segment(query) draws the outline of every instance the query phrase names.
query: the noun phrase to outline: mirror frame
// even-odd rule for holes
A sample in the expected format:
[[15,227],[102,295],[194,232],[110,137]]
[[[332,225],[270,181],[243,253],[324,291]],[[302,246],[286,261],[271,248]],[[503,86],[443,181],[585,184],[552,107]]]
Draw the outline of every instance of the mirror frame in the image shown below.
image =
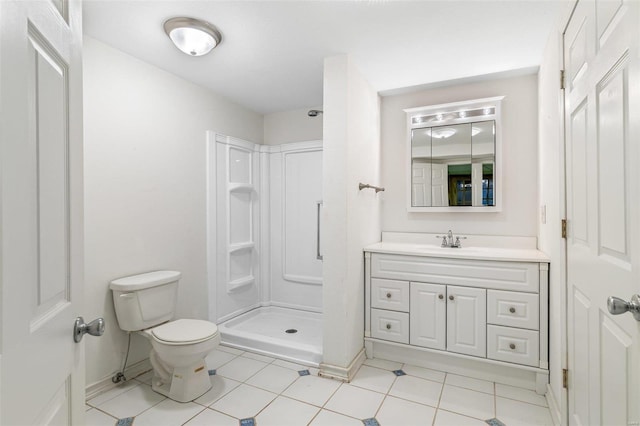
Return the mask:
[[[406,133],[406,144],[408,163],[406,174],[406,203],[408,212],[468,212],[479,213],[498,212],[502,211],[502,136],[501,103],[505,96],[487,98],[404,109],[407,118]],[[494,206],[412,206],[412,130],[432,126],[452,125],[491,120],[495,121],[494,199]],[[465,111],[483,109],[481,114],[467,117]],[[486,115],[485,109],[489,110]]]

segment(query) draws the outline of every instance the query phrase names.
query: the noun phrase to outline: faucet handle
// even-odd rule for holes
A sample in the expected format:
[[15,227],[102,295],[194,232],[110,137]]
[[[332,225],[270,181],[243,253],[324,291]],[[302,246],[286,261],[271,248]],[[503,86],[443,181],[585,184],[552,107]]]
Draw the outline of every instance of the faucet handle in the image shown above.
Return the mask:
[[442,247],[447,247],[448,245],[447,241],[447,237],[445,236],[437,236],[435,237],[439,239],[442,238],[441,248]]
[[467,239],[467,237],[465,236],[456,236],[455,247],[459,248],[463,247],[461,245],[461,239]]

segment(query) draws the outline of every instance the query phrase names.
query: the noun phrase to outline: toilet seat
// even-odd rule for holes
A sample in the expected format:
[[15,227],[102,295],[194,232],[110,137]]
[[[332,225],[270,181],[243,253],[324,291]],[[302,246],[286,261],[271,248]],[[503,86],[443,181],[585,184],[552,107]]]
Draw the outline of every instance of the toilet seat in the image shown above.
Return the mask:
[[189,319],[179,319],[177,320],[168,322],[153,328],[149,330],[152,337],[160,343],[168,345],[180,345],[195,344],[209,340],[218,334],[218,329],[216,324],[205,320]]

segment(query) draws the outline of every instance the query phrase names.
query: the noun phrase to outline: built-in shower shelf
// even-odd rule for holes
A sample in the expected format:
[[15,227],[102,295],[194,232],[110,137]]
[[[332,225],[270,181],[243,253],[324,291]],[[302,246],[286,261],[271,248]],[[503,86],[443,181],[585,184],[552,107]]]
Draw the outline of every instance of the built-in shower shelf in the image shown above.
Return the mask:
[[228,187],[229,192],[250,192],[254,191],[254,185],[250,184],[242,183],[230,183],[229,182]]
[[227,291],[229,292],[233,292],[238,290],[244,287],[251,285],[255,282],[255,277],[251,275],[252,276],[249,276],[238,279],[231,281],[228,282],[227,287]]
[[233,253],[244,250],[252,249],[256,246],[254,242],[243,242],[245,243],[240,243],[230,244],[228,249],[229,253]]

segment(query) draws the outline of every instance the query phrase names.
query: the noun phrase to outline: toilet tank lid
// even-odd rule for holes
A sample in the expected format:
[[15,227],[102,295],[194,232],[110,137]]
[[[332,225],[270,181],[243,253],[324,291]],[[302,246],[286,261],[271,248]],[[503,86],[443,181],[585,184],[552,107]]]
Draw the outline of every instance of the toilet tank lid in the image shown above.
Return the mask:
[[134,291],[174,282],[180,279],[181,273],[177,271],[156,271],[120,278],[110,282],[110,289],[118,291]]

